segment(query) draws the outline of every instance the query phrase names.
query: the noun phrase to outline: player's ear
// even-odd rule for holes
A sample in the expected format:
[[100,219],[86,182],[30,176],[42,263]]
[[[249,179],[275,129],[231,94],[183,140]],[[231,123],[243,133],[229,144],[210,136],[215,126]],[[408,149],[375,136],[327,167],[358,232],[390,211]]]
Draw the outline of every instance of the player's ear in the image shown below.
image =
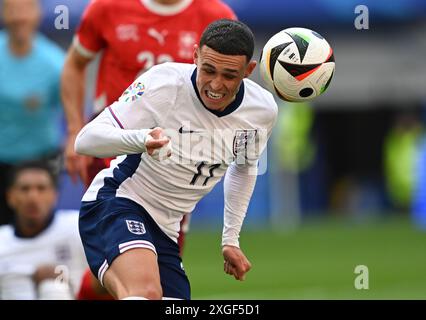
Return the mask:
[[199,48],[198,44],[194,44],[194,50],[193,54],[194,64],[197,64],[198,59],[199,55]]
[[245,74],[244,77],[249,77],[252,73],[256,67],[257,65],[257,61],[253,60],[251,60],[248,64],[246,68]]

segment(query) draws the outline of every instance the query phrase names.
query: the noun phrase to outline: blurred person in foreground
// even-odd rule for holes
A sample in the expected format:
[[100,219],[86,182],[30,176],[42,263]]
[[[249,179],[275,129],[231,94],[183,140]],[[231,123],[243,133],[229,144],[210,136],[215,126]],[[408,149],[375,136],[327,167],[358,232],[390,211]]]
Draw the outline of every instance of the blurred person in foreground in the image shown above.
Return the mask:
[[77,153],[99,157],[118,157],[97,175],[83,197],[80,213],[80,233],[90,268],[100,281],[116,299],[190,299],[190,286],[183,267],[177,242],[182,217],[192,211],[198,202],[224,177],[224,225],[222,237],[222,252],[224,260],[224,272],[242,281],[252,266],[239,246],[239,236],[256,181],[259,157],[265,148],[277,116],[277,106],[272,94],[247,78],[256,67],[256,61],[252,60],[254,48],[254,35],[246,25],[235,20],[221,19],[210,24],[203,33],[199,44],[193,47],[193,64],[165,63],[153,67],[135,80],[119,99],[83,128],[77,136],[75,146]]
[[[74,146],[76,135],[85,123],[84,115],[85,71],[99,52],[101,56],[97,77],[93,116],[99,114],[104,108],[117,100],[125,89],[140,75],[155,65],[169,61],[192,63],[194,46],[198,41],[204,29],[210,22],[222,18],[236,19],[234,12],[220,0],[124,0],[118,1],[106,0],[90,1],[84,13],[67,56],[62,77],[62,94],[65,111],[67,116],[68,134],[65,156],[65,166],[74,182],[79,176],[87,187],[99,171],[109,166],[110,158],[104,159],[84,157],[75,153]],[[96,280],[87,273],[84,278],[82,290],[79,295],[81,299],[105,298],[97,294],[102,292],[102,287],[96,284]],[[182,226],[178,241],[182,255],[185,233],[189,227],[189,215],[182,219]]]
[[14,213],[14,224],[0,226],[0,299],[19,300],[74,299],[79,286],[83,272],[87,267],[81,242],[78,231],[78,211],[54,211],[57,195],[55,178],[50,169],[44,164],[32,162],[15,167],[11,174],[7,195],[7,200]]
[[37,31],[41,15],[40,6],[38,0],[0,0],[5,29],[0,31],[0,224],[11,223],[12,213],[6,202],[5,196],[6,176],[13,167],[21,162],[32,161],[41,159],[52,164],[53,169],[59,172],[60,138],[59,118],[60,106],[60,74],[64,58],[64,54],[60,48]]

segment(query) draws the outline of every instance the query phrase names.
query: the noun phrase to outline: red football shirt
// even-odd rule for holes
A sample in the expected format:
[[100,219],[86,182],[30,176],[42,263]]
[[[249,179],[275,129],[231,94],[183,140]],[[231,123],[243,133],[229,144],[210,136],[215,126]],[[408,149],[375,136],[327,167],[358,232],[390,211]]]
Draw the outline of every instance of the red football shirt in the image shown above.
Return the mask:
[[234,12],[225,4],[219,0],[185,0],[176,5],[168,6],[160,5],[152,0],[92,0],[84,12],[74,40],[74,44],[79,52],[85,56],[90,57],[103,50],[97,77],[95,112],[99,112],[106,106],[111,104],[119,98],[124,90],[131,84],[138,75],[156,64],[169,61],[193,63],[193,46],[198,42],[201,35],[207,25],[215,20],[223,18],[237,19]]

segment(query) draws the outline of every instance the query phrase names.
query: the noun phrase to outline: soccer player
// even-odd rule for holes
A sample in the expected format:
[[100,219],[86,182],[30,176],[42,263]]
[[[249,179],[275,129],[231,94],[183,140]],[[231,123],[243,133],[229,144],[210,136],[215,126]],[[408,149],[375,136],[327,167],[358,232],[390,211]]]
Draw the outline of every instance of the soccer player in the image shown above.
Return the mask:
[[119,99],[83,128],[77,136],[75,147],[78,153],[98,157],[118,157],[97,175],[82,199],[80,214],[80,233],[91,270],[116,299],[158,299],[165,298],[190,299],[190,286],[182,265],[177,242],[180,221],[184,215],[192,211],[196,204],[225,175],[224,187],[225,199],[222,251],[224,258],[224,271],[242,281],[252,265],[239,247],[239,235],[256,179],[258,159],[266,143],[277,117],[277,106],[271,93],[247,78],[255,68],[257,62],[252,59],[254,47],[254,37],[250,29],[243,23],[227,19],[222,19],[210,24],[203,33],[199,44],[194,46],[194,64],[166,63],[153,67],[132,83]]
[[200,35],[209,23],[220,18],[237,19],[232,10],[220,0],[113,0],[91,1],[85,11],[67,56],[62,77],[62,95],[68,126],[68,135],[65,153],[65,167],[75,182],[78,176],[88,185],[100,170],[108,166],[110,160],[90,159],[76,154],[74,150],[75,137],[85,123],[83,108],[85,69],[98,53],[102,52],[97,78],[95,99],[93,112],[96,115],[119,98],[122,92],[142,73],[157,64],[169,61],[192,63],[192,52],[194,44],[198,43]]
[[52,163],[58,174],[59,169],[61,150],[61,141],[58,115],[61,110],[59,90],[60,82],[60,75],[64,59],[64,53],[61,48],[37,31],[40,19],[41,11],[38,0],[2,0],[0,4],[5,29],[0,31],[0,179],[0,224],[6,224],[12,222],[13,212],[8,208],[5,194],[6,176],[18,163],[43,159]]
[[[125,0],[117,1],[105,0],[99,0],[91,2],[85,11],[71,47],[64,67],[62,87],[63,102],[67,117],[68,135],[65,153],[65,165],[74,182],[79,175],[88,186],[100,170],[107,167],[111,159],[88,158],[75,153],[74,149],[75,137],[84,124],[83,102],[84,94],[84,70],[100,51],[102,55],[97,76],[96,96],[93,111],[96,115],[119,98],[122,92],[141,74],[156,64],[169,61],[192,63],[193,45],[198,42],[202,32],[209,23],[220,18],[237,19],[232,10],[220,0]],[[105,298],[93,291],[102,292],[94,280],[89,277],[90,271],[84,278],[80,296],[82,299]],[[185,233],[189,227],[189,214],[182,221],[182,227],[178,239],[181,255],[183,248]]]
[[82,275],[87,266],[78,230],[78,211],[54,211],[57,195],[55,178],[50,169],[44,164],[31,162],[16,167],[12,173],[7,199],[10,206],[14,212],[14,224],[2,226],[0,228],[0,300],[7,299],[17,300],[52,299],[74,299],[79,286]]

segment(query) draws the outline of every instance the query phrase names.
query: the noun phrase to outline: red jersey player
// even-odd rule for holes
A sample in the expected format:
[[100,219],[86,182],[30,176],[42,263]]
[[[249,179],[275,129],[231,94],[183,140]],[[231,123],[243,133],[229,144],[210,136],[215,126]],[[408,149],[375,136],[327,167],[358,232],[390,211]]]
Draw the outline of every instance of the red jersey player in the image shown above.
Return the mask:
[[[65,63],[62,78],[61,90],[68,127],[68,135],[65,153],[65,165],[74,182],[79,175],[87,186],[97,173],[108,165],[103,159],[91,159],[78,155],[74,151],[74,144],[76,136],[84,124],[84,115],[83,108],[85,69],[98,53],[102,54],[97,76],[94,115],[98,114],[105,107],[115,102],[137,76],[156,64],[171,61],[193,63],[193,46],[198,43],[200,37],[206,26],[215,20],[223,18],[237,19],[234,13],[226,4],[218,0],[92,0],[84,12]],[[80,298],[89,298],[100,297],[89,290],[97,285],[87,274],[83,279],[82,290],[79,295]],[[181,231],[178,241],[182,251],[184,233],[188,225],[181,225]]]

